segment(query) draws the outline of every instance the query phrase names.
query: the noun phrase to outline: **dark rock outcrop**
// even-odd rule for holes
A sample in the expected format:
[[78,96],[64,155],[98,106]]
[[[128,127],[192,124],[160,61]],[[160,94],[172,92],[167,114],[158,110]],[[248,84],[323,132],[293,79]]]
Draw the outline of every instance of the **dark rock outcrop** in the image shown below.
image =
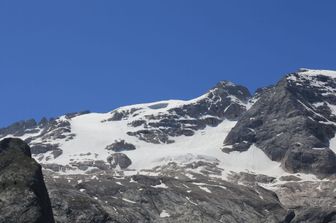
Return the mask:
[[323,176],[336,173],[336,155],[329,147],[329,140],[335,136],[336,128],[336,117],[331,111],[330,106],[336,106],[336,79],[331,77],[320,75],[311,76],[302,72],[289,74],[273,87],[264,89],[258,94],[258,99],[250,109],[242,115],[238,122],[228,135],[224,143],[223,151],[227,152],[234,151],[246,151],[253,144],[262,149],[271,160],[282,162],[283,168],[290,172],[301,172],[317,174]]
[[5,128],[0,129],[0,137],[3,136],[8,135],[21,136],[25,134],[27,132],[32,133],[37,132],[39,131],[34,128],[36,128],[38,124],[37,123],[34,119],[30,119],[25,121],[20,121],[12,124]]
[[[177,106],[157,115],[148,115],[134,120],[128,124],[131,127],[141,127],[140,130],[126,132],[128,135],[137,137],[141,140],[151,143],[159,144],[163,143],[167,144],[175,142],[171,137],[182,136],[193,136],[197,130],[201,130],[209,126],[215,127],[221,123],[224,119],[233,120],[237,120],[246,110],[246,105],[251,96],[247,88],[239,85],[236,85],[228,81],[221,81],[206,94],[192,101],[187,102],[181,106]],[[127,110],[119,109],[112,112],[112,117],[106,121],[113,121],[126,120],[130,117],[137,117],[141,112],[141,108],[132,108]],[[154,110],[165,108],[168,103],[156,103],[158,104],[149,105],[148,108]]]
[[133,144],[125,142],[125,140],[119,140],[121,141],[116,141],[110,145],[109,145],[104,149],[109,150],[111,150],[115,152],[119,152],[126,151],[135,150],[136,148]]
[[107,162],[110,163],[111,167],[114,168],[120,167],[121,169],[125,169],[131,165],[132,163],[131,159],[126,155],[122,153],[114,153],[107,158]]
[[20,139],[6,138],[0,142],[0,222],[5,223],[31,222],[38,223],[54,222],[50,201],[44,181],[41,169],[41,166],[32,159],[30,149],[28,145]]

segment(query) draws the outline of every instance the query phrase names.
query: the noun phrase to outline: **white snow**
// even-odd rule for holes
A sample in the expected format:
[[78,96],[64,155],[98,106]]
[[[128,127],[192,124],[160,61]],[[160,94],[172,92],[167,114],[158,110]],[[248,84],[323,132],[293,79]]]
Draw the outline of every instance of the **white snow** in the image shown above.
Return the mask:
[[206,187],[199,186],[200,189],[203,190],[208,193],[213,193]]
[[336,134],[335,137],[331,139],[329,145],[330,143],[329,147],[336,155]]
[[94,176],[91,177],[92,181],[94,178],[95,180],[99,180],[99,178],[98,177],[94,175]]
[[130,199],[122,198],[122,200],[127,202],[130,203],[135,204],[137,202],[133,201],[129,200]]
[[336,93],[336,89],[328,85],[328,83],[320,80],[315,77],[320,76],[325,76],[331,79],[335,80],[336,78],[336,71],[324,70],[314,70],[302,69],[297,73],[298,75],[299,76],[292,74],[287,77],[287,80],[292,81],[297,85],[302,85],[307,81],[308,81],[310,86],[320,88],[324,90],[324,93],[321,94],[324,96],[329,95],[333,95]]
[[325,148],[313,148],[311,149],[321,151],[327,149]]
[[321,75],[328,76],[332,78],[336,78],[336,71],[330,70],[317,70],[311,69],[301,68],[299,74],[302,74],[312,76],[316,76]]
[[200,183],[194,182],[195,183],[191,183],[200,187],[201,186],[216,187],[221,188],[225,190],[226,190],[228,189],[224,186],[220,185],[216,185],[204,183]]
[[155,188],[159,188],[168,189],[168,186],[161,181],[160,180],[160,184],[159,185],[151,186],[151,187]]
[[137,181],[135,181],[132,177],[129,182],[132,183],[137,183]]
[[320,191],[322,191],[321,183],[319,183],[319,185],[316,189]]
[[160,212],[160,217],[163,218],[171,217],[170,216],[170,215],[166,210],[162,210],[161,214]]
[[192,204],[197,206],[198,204],[194,202],[188,197],[185,198]]
[[189,173],[185,173],[185,176],[189,178],[190,179],[196,179],[193,174]]

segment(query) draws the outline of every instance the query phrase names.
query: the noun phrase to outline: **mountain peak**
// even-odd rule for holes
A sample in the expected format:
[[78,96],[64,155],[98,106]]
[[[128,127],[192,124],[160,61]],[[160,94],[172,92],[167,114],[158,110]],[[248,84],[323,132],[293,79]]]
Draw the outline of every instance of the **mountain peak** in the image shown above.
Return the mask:
[[219,81],[216,86],[220,86],[224,87],[229,86],[238,86],[236,84],[230,81],[226,80],[221,80],[223,81]]
[[238,85],[230,81],[223,80],[223,81],[218,82],[209,92],[224,98],[229,96],[233,96],[240,100],[241,102],[246,103],[251,98],[251,94],[247,88],[241,85]]

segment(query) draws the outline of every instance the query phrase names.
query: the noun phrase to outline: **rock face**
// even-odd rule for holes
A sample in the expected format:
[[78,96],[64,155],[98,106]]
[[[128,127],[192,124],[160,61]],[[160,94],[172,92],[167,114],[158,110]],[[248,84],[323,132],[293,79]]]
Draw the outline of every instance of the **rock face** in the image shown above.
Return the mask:
[[50,222],[54,222],[50,201],[44,182],[41,170],[41,166],[32,159],[30,149],[26,143],[18,139],[8,138],[0,141],[0,222],[4,223],[31,222],[41,223]]
[[334,194],[335,188],[335,182],[330,181],[318,182],[309,181],[305,182],[289,182],[282,185],[278,187],[275,191],[279,197],[282,204],[286,207],[291,209],[295,209],[295,213],[296,215],[292,222],[294,223],[305,222],[309,223],[332,222],[336,222],[336,202]]
[[247,151],[253,143],[265,152],[266,155],[272,160],[281,162],[284,169],[290,172],[297,172],[312,173],[324,176],[336,173],[336,157],[334,152],[329,148],[329,140],[335,136],[336,128],[336,119],[334,107],[336,104],[336,76],[330,76],[317,72],[313,72],[302,70],[300,72],[289,74],[276,85],[261,91],[256,102],[241,118],[225,139],[223,151],[227,152],[236,151]]
[[115,152],[119,152],[126,151],[135,150],[136,148],[133,144],[125,142],[125,140],[118,140],[120,141],[115,141],[114,143],[110,145],[105,148],[107,150],[111,150]]
[[108,164],[109,162],[112,168],[116,168],[118,167],[122,169],[126,169],[128,167],[132,164],[132,162],[128,156],[122,153],[115,153],[111,155],[107,158]]
[[141,223],[154,222],[171,222],[184,223],[188,222],[197,223],[228,222],[232,223],[249,222],[253,223],[265,222],[270,223],[289,222],[294,217],[294,213],[283,208],[275,194],[258,186],[251,188],[222,181],[209,181],[205,179],[201,181],[176,179],[168,177],[154,177],[138,175],[130,177],[113,177],[105,175],[97,175],[93,177],[88,175],[66,176],[51,177],[47,180],[54,211],[56,222],[94,222],[105,223],[116,222],[120,223],[137,222]]

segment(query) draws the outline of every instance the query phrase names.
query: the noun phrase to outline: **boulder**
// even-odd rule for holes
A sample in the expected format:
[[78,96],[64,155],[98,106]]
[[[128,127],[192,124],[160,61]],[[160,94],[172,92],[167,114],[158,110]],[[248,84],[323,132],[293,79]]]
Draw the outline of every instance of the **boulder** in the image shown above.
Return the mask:
[[122,153],[115,153],[111,155],[107,158],[108,163],[110,163],[111,167],[114,168],[120,167],[121,169],[125,169],[131,165],[132,163],[131,159],[126,155]]
[[31,158],[31,154],[29,146],[20,139],[6,138],[0,142],[0,222],[5,223],[32,222],[37,223],[54,222],[54,220],[48,193],[44,181],[40,165],[36,161]]

